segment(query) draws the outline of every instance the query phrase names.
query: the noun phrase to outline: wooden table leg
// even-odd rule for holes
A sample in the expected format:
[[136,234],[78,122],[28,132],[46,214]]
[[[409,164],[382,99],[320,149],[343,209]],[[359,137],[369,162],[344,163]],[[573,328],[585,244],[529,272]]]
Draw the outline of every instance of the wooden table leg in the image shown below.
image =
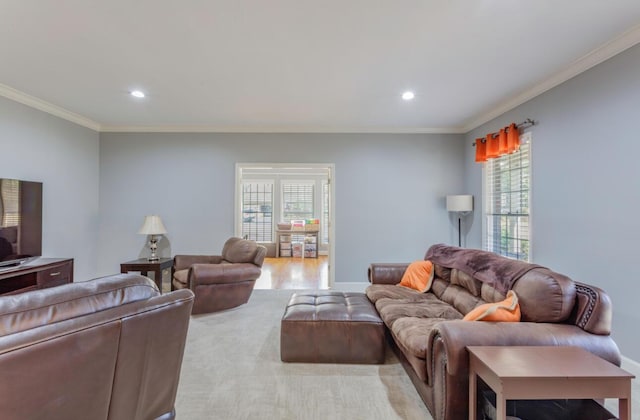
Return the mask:
[[155,275],[154,280],[161,294],[162,292],[162,269],[159,269],[155,271]]
[[476,412],[477,402],[477,376],[474,370],[471,368],[469,375],[469,411],[468,409],[469,415],[469,420],[476,420],[477,416]]
[[506,420],[506,400],[503,393],[497,391],[496,394],[496,420]]
[[619,398],[619,405],[618,403],[619,408],[618,412],[619,412],[618,416],[620,420],[630,420],[631,418],[631,405],[628,398]]

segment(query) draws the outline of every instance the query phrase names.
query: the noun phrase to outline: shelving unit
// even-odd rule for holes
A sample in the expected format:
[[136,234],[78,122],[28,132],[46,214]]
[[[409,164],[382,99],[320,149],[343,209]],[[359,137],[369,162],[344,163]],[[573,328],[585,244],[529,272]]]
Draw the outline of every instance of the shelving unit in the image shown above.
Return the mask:
[[276,230],[276,257],[295,257],[318,258],[318,231]]

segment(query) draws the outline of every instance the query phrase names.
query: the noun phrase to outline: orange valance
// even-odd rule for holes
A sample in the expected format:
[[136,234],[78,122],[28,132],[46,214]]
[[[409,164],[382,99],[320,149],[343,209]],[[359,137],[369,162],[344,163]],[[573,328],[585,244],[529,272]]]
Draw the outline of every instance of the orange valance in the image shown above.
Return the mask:
[[[494,158],[515,152],[519,150],[520,144],[519,137],[519,124],[511,123],[510,125],[499,130],[499,132],[487,134],[484,138],[477,138],[475,141],[476,151],[475,162],[485,162],[489,159]],[[532,125],[535,123],[529,119],[520,125],[524,126],[525,124]]]

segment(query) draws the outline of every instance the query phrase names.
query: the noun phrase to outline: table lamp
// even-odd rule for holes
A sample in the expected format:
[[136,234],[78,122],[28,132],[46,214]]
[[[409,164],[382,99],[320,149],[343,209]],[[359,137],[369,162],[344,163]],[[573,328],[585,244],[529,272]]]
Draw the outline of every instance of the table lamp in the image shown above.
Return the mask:
[[147,215],[142,226],[138,232],[140,234],[151,235],[149,242],[151,253],[150,257],[147,259],[150,261],[155,261],[160,260],[156,253],[157,247],[157,240],[156,235],[162,235],[168,233],[159,215]]

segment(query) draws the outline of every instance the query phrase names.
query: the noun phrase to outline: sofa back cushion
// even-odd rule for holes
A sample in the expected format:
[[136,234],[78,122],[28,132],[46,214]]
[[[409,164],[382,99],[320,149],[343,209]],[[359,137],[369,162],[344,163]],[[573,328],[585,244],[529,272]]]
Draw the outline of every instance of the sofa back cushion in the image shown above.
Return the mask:
[[474,278],[470,275],[460,270],[454,268],[451,270],[450,283],[454,285],[458,285],[462,287],[468,291],[474,296],[481,296],[482,282]]
[[574,307],[576,299],[576,292],[575,283],[568,277],[545,268],[535,268],[525,274],[513,284],[513,289],[518,297],[522,314],[522,321],[543,322],[562,322],[568,319]]
[[259,267],[262,266],[266,253],[266,249],[264,246],[258,245],[255,241],[233,237],[225,242],[222,253],[223,262],[232,263],[251,263]]
[[151,298],[160,294],[154,282],[148,278],[135,274],[119,274],[84,282],[79,282],[35,291],[0,297],[0,337],[75,318],[121,306],[126,304]]
[[457,275],[455,269],[447,272],[446,278],[439,278],[436,270],[436,276],[432,283],[431,291],[436,297],[452,306],[463,315],[474,309],[479,304],[485,303],[478,294],[475,294],[463,285],[456,283]]
[[537,265],[509,259],[483,250],[463,249],[440,244],[431,246],[425,257],[436,264],[436,280],[433,287],[435,294],[464,314],[481,304],[498,302],[504,300],[509,290],[514,290],[519,299],[522,321],[539,322],[564,322],[570,317],[576,301],[576,291],[574,282],[566,276]]

